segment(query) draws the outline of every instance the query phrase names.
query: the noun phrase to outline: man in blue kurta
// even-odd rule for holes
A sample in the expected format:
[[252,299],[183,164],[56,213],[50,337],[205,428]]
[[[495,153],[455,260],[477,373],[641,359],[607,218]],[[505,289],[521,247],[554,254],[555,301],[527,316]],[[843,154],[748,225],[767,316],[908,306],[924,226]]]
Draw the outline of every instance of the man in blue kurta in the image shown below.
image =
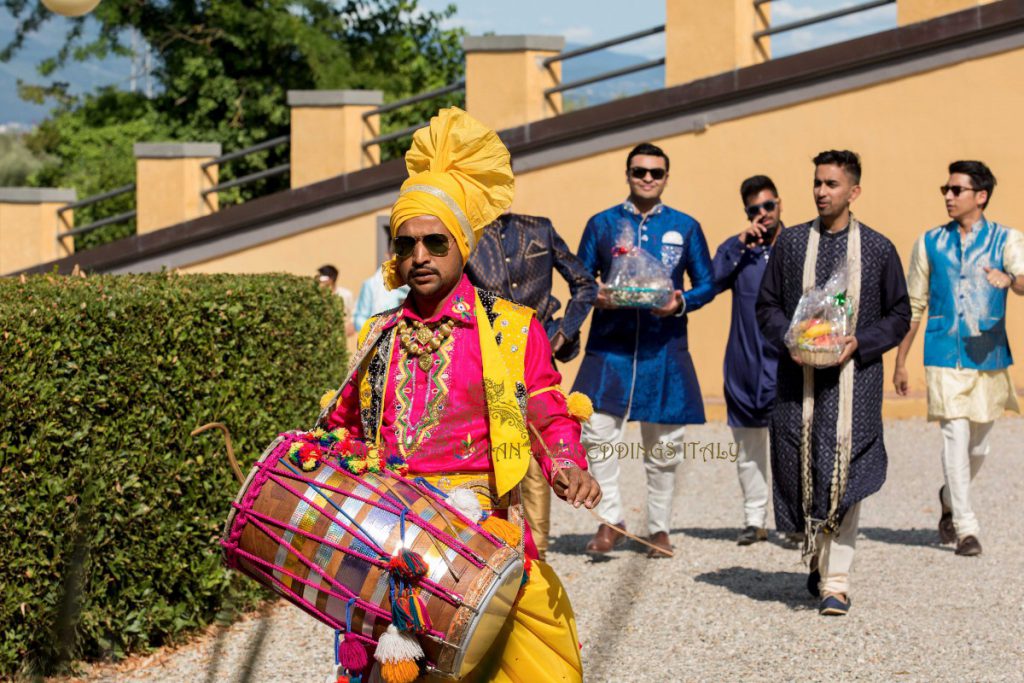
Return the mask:
[[723,371],[728,424],[738,447],[737,472],[744,499],[744,527],[736,540],[740,546],[767,540],[768,481],[769,415],[774,402],[778,349],[765,343],[757,322],[755,306],[762,278],[767,267],[771,250],[781,228],[781,202],[775,185],[768,176],[758,175],[742,181],[740,192],[749,225],[738,235],[729,238],[718,247],[713,263],[716,287],[719,292],[732,290],[732,313]]
[[1008,368],[1012,361],[1005,326],[1007,288],[1024,295],[1024,234],[988,220],[983,213],[992,195],[996,180],[987,165],[977,161],[957,161],[949,166],[949,180],[941,189],[950,222],[924,233],[915,244],[908,279],[912,318],[910,329],[899,348],[894,375],[895,389],[902,395],[908,394],[907,354],[927,309],[924,356],[929,421],[939,421],[944,441],[942,456],[945,484],[939,492],[942,509],[938,527],[941,542],[956,543],[956,555],[971,556],[981,555],[980,527],[970,501],[970,486],[988,452],[988,436],[994,420],[1008,410],[1020,412]]
[[[607,280],[615,249],[623,235],[632,232],[633,243],[658,259],[670,274],[675,290],[669,303],[658,309],[617,309],[603,289],[599,292],[586,349],[573,389],[591,396],[596,411],[584,428],[580,439],[589,452],[591,471],[605,492],[598,513],[618,528],[625,529],[622,501],[618,485],[619,461],[643,456],[646,473],[649,542],[670,552],[669,530],[676,468],[682,457],[685,425],[705,422],[701,393],[687,343],[687,315],[712,300],[715,292],[710,255],[699,223],[692,217],[663,205],[660,199],[668,179],[669,159],[660,148],[644,142],[627,155],[626,176],[631,193],[627,201],[591,217],[583,233],[578,255],[594,276]],[[586,546],[589,554],[608,553],[624,537],[604,523]],[[626,421],[640,421],[642,444],[621,444]],[[691,288],[684,293],[684,273],[689,277]],[[651,550],[649,557],[664,557],[668,554]]]

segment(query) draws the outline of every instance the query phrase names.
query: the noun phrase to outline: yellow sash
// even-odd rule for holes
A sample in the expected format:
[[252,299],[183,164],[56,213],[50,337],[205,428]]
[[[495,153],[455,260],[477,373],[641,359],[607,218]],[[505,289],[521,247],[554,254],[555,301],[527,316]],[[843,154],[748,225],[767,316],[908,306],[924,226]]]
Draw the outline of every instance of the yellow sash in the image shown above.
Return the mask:
[[[530,440],[525,421],[526,392],[524,383],[526,339],[532,310],[501,299],[495,299],[494,312],[499,315],[495,320],[502,337],[500,347],[478,292],[475,309],[482,357],[484,389],[488,414],[491,458],[494,469],[498,496],[503,496],[517,485],[526,474],[532,457]],[[523,395],[517,399],[517,391]]]

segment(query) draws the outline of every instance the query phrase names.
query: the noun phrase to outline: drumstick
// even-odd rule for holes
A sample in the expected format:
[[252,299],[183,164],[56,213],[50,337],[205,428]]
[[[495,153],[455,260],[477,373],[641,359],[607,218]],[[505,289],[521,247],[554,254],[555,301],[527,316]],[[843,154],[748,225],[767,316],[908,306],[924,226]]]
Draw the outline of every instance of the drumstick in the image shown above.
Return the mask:
[[[674,557],[674,552],[660,547],[632,534],[610,522],[598,514],[595,510],[588,508],[588,512],[596,519],[618,533],[637,542],[651,549],[666,555],[669,557]],[[563,477],[562,469],[554,459],[551,453],[536,427],[530,422],[528,426],[542,446],[545,455],[551,463],[554,471],[556,472],[555,477],[559,478]],[[568,481],[563,478],[562,481],[567,487]]]

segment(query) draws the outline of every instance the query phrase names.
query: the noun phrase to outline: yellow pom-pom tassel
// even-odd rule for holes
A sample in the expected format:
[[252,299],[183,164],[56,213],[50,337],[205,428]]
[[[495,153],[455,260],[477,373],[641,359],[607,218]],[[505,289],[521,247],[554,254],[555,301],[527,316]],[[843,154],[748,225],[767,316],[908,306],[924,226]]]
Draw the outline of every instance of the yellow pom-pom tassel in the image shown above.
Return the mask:
[[517,547],[522,538],[522,531],[518,526],[508,521],[491,514],[481,523],[481,527],[486,531],[502,540],[510,547]]
[[329,390],[323,394],[321,398],[319,403],[321,410],[325,409],[329,406],[334,395],[336,393],[335,390]]
[[571,392],[566,398],[568,411],[570,415],[581,422],[585,422],[590,419],[594,411],[593,405],[591,399],[581,392]]
[[381,264],[383,281],[386,289],[390,291],[398,288],[405,284],[398,271],[397,264],[397,257],[393,256]]
[[414,683],[419,675],[419,667],[414,661],[406,660],[391,662],[385,662],[380,665],[380,671],[381,677],[385,683]]

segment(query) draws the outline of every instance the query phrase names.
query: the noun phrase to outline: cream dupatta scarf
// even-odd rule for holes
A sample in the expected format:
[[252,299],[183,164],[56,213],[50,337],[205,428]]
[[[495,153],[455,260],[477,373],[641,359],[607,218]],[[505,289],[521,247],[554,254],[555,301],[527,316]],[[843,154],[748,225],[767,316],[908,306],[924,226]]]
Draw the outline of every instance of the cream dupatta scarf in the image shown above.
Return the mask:
[[[814,482],[812,467],[812,432],[815,405],[814,368],[804,365],[803,370],[803,391],[800,459],[802,488],[802,506],[805,523],[805,538],[803,556],[806,561],[817,552],[817,533],[836,534],[839,528],[838,509],[846,489],[852,452],[852,424],[854,373],[854,361],[852,357],[845,361],[840,369],[836,442],[829,497],[829,505],[825,519],[813,518]],[[847,277],[847,296],[853,307],[849,330],[851,334],[856,330],[861,288],[861,239],[860,224],[851,213],[846,255]],[[820,218],[815,220],[810,229],[804,263],[802,284],[804,293],[816,286],[815,276],[821,229]]]

